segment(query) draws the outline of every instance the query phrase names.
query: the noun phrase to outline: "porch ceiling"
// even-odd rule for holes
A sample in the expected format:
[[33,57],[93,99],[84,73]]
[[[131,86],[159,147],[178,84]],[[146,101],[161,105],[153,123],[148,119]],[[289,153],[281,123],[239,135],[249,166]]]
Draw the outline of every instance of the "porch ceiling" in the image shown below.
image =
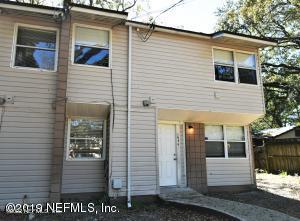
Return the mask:
[[77,116],[84,117],[100,117],[104,119],[107,118],[110,108],[110,106],[108,105],[101,104],[97,104],[77,103],[67,103],[66,108],[66,113],[68,117],[79,117]]
[[158,112],[158,119],[161,121],[173,121],[196,122],[206,123],[227,124],[240,124],[247,125],[249,124],[260,117],[264,115],[263,114],[249,113],[240,113],[220,112],[198,111],[187,110],[167,109],[159,109]]

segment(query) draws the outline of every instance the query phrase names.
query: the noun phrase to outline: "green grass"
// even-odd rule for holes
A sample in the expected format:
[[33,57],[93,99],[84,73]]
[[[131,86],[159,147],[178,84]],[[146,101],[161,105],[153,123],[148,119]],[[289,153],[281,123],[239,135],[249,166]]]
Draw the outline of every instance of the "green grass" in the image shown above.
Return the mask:
[[281,171],[279,175],[281,176],[285,176],[284,177],[288,175],[286,171]]

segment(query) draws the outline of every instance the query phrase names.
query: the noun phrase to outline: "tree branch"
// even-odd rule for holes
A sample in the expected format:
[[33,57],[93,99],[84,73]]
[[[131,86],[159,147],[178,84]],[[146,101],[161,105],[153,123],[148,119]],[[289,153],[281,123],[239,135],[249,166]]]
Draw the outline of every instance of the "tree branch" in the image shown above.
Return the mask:
[[286,64],[280,63],[282,64],[275,64],[267,63],[263,63],[260,65],[265,66],[272,67],[283,68],[291,70],[295,70],[300,72],[300,67],[292,66]]
[[137,1],[138,0],[134,0],[132,4],[129,6],[123,9],[123,11],[126,11],[132,8],[136,5]]

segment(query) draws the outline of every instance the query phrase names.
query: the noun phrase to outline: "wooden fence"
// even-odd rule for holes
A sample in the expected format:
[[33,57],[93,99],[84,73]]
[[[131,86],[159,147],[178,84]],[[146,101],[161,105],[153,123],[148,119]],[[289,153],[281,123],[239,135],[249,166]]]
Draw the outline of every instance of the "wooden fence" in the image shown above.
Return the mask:
[[268,172],[277,173],[282,171],[286,171],[287,173],[292,174],[296,173],[300,174],[300,139],[281,139],[279,140],[270,140],[265,142],[264,146],[255,147],[254,151],[255,155],[255,167],[261,169],[267,170]]

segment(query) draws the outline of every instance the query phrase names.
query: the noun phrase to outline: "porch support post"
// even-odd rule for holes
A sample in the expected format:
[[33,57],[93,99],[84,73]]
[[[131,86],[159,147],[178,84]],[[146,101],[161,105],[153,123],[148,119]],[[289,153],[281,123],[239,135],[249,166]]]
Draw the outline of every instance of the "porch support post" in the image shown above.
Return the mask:
[[56,90],[55,111],[54,136],[52,154],[52,166],[51,170],[50,191],[50,195],[49,197],[51,202],[59,202],[61,195],[62,170],[63,166],[64,144],[65,127],[66,105],[66,100],[67,82],[69,49],[70,33],[70,17],[67,15],[66,19],[61,22],[58,59],[58,68],[56,84]]
[[199,192],[203,193],[207,193],[207,179],[206,160],[205,141],[204,124],[200,123],[186,123],[185,125],[186,137],[185,141],[186,145],[186,160],[187,182],[187,186]]

